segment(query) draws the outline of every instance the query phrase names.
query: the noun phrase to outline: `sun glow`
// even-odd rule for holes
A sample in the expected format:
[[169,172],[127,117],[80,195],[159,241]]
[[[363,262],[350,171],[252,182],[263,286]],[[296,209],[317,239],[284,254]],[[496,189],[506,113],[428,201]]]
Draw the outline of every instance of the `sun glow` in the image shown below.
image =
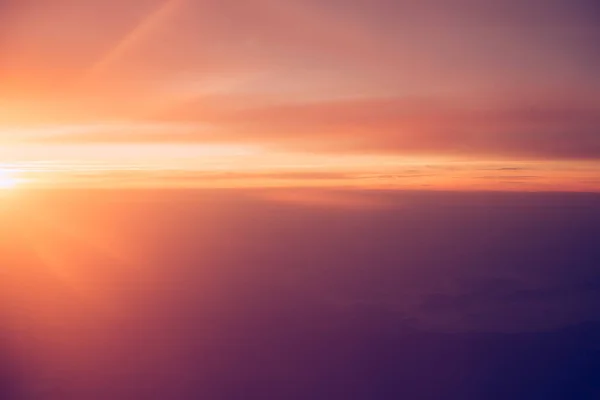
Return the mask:
[[10,189],[16,187],[21,181],[15,174],[13,171],[5,170],[1,170],[0,168],[0,189]]

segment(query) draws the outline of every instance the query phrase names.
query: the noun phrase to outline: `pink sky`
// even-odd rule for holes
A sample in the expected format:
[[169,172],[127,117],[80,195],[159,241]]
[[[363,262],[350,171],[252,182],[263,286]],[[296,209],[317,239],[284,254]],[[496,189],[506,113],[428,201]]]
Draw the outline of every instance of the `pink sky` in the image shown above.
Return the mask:
[[600,64],[596,46],[600,35],[596,22],[600,8],[588,0],[473,1],[307,0],[127,0],[0,1],[0,144],[0,165],[38,186],[73,185],[295,186],[334,186],[534,190],[600,190],[600,85],[596,72]]

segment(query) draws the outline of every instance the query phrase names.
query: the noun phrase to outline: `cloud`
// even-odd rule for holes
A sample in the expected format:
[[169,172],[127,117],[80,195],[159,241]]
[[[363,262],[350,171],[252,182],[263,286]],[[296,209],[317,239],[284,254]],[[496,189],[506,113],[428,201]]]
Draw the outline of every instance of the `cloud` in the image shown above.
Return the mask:
[[511,307],[517,304],[524,306],[528,303],[535,302],[559,304],[569,298],[582,298],[587,301],[590,296],[597,299],[600,286],[599,281],[584,281],[568,283],[557,283],[553,286],[543,287],[528,287],[527,283],[515,280],[496,278],[490,278],[481,282],[476,286],[464,289],[464,293],[458,294],[437,294],[426,297],[421,305],[423,311],[435,311],[477,308],[490,308],[500,305]]
[[503,180],[527,180],[543,178],[542,176],[528,175],[487,175],[485,176],[480,176],[476,178],[481,179]]
[[73,132],[48,137],[44,140],[63,142],[213,142],[258,143],[286,149],[325,152],[361,152],[411,154],[434,154],[478,156],[494,156],[506,158],[577,159],[600,159],[600,102],[592,99],[567,99],[563,94],[561,99],[534,99],[515,102],[482,101],[478,104],[462,103],[444,103],[440,101],[418,101],[396,98],[377,98],[274,105],[258,107],[249,106],[204,110],[198,107],[180,109],[162,117],[149,135],[148,121],[122,130],[95,127],[95,132]]
[[137,184],[143,186],[167,185],[183,187],[216,187],[223,186],[227,187],[278,186],[292,187],[297,186],[311,186],[318,187],[324,184],[328,186],[361,185],[366,184],[389,183],[395,180],[411,178],[416,179],[432,175],[421,174],[416,171],[400,172],[393,174],[366,174],[354,171],[342,172],[310,171],[278,169],[271,171],[251,171],[247,172],[227,171],[211,171],[165,170],[141,168],[101,166],[95,167],[80,165],[72,165],[57,171],[51,172],[45,169],[22,172],[30,180],[48,181],[55,185],[59,181],[84,183],[93,186],[128,184]]
[[[595,20],[599,8],[590,0],[517,1],[489,2],[466,0],[413,2],[381,0],[332,1],[325,3],[308,0],[252,0],[233,8],[225,1],[136,0],[119,6],[120,13],[114,14],[115,1],[77,3],[72,10],[61,2],[50,1],[19,16],[19,30],[9,29],[10,55],[19,74],[4,79],[11,89],[1,105],[9,110],[0,119],[21,127],[34,120],[81,128],[62,132],[55,128],[23,138],[18,129],[7,134],[16,140],[46,143],[248,143],[288,150],[328,153],[375,153],[440,155],[510,159],[600,159],[600,89],[597,78],[600,59],[595,52],[600,33]],[[89,86],[80,87],[71,83],[94,72]],[[38,13],[44,13],[47,23],[38,25]]]
[[259,195],[262,199],[267,201],[295,206],[314,208],[321,208],[339,210],[367,211],[396,209],[401,206],[398,202],[385,197],[357,191],[337,191],[312,189],[314,190],[280,190],[263,192]]

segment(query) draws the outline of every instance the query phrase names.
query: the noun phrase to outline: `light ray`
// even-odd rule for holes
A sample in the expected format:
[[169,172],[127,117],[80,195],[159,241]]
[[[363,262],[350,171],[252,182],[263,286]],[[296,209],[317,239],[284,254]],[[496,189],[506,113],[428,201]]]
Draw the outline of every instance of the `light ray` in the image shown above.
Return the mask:
[[98,286],[98,282],[93,275],[93,269],[85,269],[85,264],[80,261],[87,259],[89,250],[96,252],[117,265],[123,272],[133,264],[123,259],[98,241],[90,238],[82,232],[65,225],[59,221],[49,217],[50,211],[44,208],[38,210],[35,216],[19,213],[18,221],[13,220],[11,224],[19,241],[25,245],[30,255],[37,259],[36,266],[46,269],[39,273],[48,274],[66,287],[88,306],[96,312],[108,317],[117,315],[117,311],[113,306],[117,303],[110,300],[102,290],[102,286]]
[[162,4],[151,12],[123,38],[103,57],[94,64],[85,75],[83,81],[89,82],[100,75],[123,56],[166,23],[168,20],[181,6],[187,0],[165,0]]
[[[50,238],[57,238],[56,232],[48,230],[43,226],[34,222],[29,217],[17,224],[12,224],[16,240],[26,246],[27,252],[34,262],[28,271],[18,270],[18,274],[35,275],[45,283],[41,286],[35,288],[42,293],[67,290],[72,294],[84,305],[97,316],[101,314],[105,316],[109,315],[106,302],[101,298],[99,293],[94,293],[91,286],[85,283],[78,274],[75,274],[66,257],[60,253],[54,242],[49,243]],[[22,269],[24,265],[20,265],[18,269]],[[50,283],[46,278],[52,279]],[[41,303],[38,307],[44,307]]]

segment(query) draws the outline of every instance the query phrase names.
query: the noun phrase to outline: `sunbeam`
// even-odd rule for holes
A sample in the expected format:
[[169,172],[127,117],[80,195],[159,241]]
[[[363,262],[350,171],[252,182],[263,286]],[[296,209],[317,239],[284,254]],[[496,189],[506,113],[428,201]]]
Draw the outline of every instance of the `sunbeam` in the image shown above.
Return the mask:
[[[116,261],[105,253],[91,247],[88,241],[65,234],[65,230],[59,222],[50,224],[44,221],[39,214],[43,214],[43,210],[38,210],[38,216],[21,214],[11,222],[15,239],[32,260],[30,268],[19,272],[30,277],[35,276],[40,283],[38,290],[42,292],[66,291],[77,298],[90,312],[107,317],[113,317],[117,314],[114,305],[116,301],[114,294],[104,293],[101,275],[114,273],[118,268],[107,268]],[[22,266],[13,268],[24,268]]]
[[84,74],[83,82],[92,82],[100,76],[123,56],[144,40],[150,37],[156,31],[166,24],[171,16],[187,1],[185,0],[166,0],[161,5],[148,14],[125,36],[106,54],[100,59]]

